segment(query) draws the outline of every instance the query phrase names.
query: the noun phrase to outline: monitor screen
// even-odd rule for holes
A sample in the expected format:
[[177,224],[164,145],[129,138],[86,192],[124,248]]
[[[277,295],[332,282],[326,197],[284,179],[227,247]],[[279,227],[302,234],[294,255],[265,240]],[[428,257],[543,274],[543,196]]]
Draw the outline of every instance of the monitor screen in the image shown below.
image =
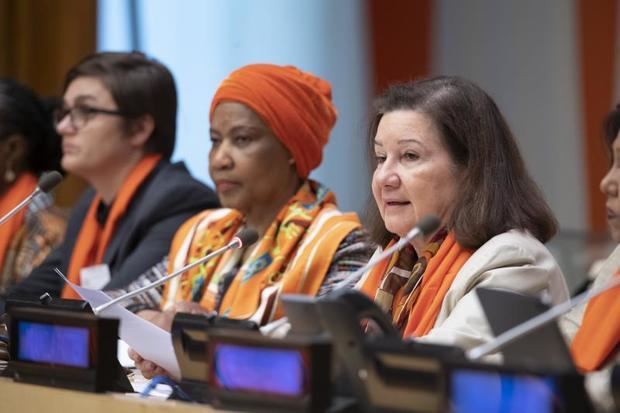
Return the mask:
[[63,365],[87,368],[89,367],[89,329],[84,327],[74,327],[26,321],[18,321],[18,329],[19,333],[17,355],[19,360]]
[[556,399],[557,389],[555,381],[550,377],[545,377],[523,374],[512,374],[500,372],[460,369],[452,372],[450,379],[450,412],[457,413],[491,412],[514,413],[526,412],[533,413],[552,413],[554,409],[554,403]]
[[306,394],[307,370],[303,352],[295,349],[267,348],[255,346],[247,346],[222,343],[216,343],[213,354],[212,373],[214,385],[222,389],[233,391],[242,391],[263,394],[293,397],[299,397]]

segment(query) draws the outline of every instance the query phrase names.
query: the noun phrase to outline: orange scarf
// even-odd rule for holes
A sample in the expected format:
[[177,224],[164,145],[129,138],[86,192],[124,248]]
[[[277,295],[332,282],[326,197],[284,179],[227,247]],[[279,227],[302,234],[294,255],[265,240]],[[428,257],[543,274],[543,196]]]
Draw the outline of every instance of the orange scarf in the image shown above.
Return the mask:
[[[576,366],[584,372],[590,372],[601,368],[618,347],[620,340],[620,287],[616,287],[596,297],[588,304],[582,323],[571,345],[571,349]],[[620,276],[619,269],[614,276]]]
[[[11,186],[0,200],[0,217],[7,213],[34,191],[37,185],[37,179],[33,174],[27,173],[23,173]],[[0,227],[0,272],[4,265],[4,259],[15,234],[22,228],[24,221],[27,208],[22,208],[20,211]]]
[[[284,293],[298,293],[312,295],[317,293],[328,270],[333,256],[341,242],[349,233],[361,225],[354,214],[342,214],[336,210],[334,194],[315,182],[307,181],[281,210],[249,257],[237,273],[221,300],[220,309],[221,314],[230,318],[243,319],[252,318],[261,324],[283,316],[275,298]],[[171,248],[169,273],[227,244],[243,225],[243,217],[238,211],[226,209],[203,212],[189,221],[177,232]],[[167,283],[163,296],[163,307],[176,301],[194,301],[211,311],[216,309],[219,289],[218,284],[223,274],[231,270],[231,263],[241,260],[241,251],[228,252],[184,274],[178,283]],[[265,291],[269,288],[274,291],[270,299],[265,300]]]
[[[403,332],[403,337],[419,337],[428,334],[434,326],[446,294],[456,276],[464,264],[472,255],[473,251],[462,248],[455,240],[454,234],[449,232],[434,255],[430,257],[419,286],[413,290],[405,297],[401,290],[395,295],[392,305],[392,314],[398,318],[402,311],[409,312]],[[387,276],[392,267],[397,263],[399,253],[395,253],[390,260],[386,260],[372,269],[362,284],[361,290],[370,297],[374,299],[383,278]]]
[[[102,263],[104,254],[115,232],[117,223],[123,216],[135,193],[143,182],[150,174],[161,159],[161,155],[150,154],[143,157],[129,174],[117,194],[103,228],[97,223],[96,212],[102,198],[98,193],[92,200],[75,243],[68,269],[68,277],[71,282],[80,285],[80,269]],[[62,292],[62,298],[79,299],[79,295],[72,290],[69,286],[65,285]]]

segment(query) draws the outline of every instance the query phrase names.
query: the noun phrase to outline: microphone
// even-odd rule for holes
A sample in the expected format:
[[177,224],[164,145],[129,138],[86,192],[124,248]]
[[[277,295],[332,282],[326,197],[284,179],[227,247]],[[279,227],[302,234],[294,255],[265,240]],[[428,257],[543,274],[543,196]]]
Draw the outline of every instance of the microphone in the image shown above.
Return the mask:
[[164,277],[145,286],[122,295],[93,309],[93,312],[96,316],[109,307],[119,302],[124,301],[160,285],[201,264],[231,249],[237,249],[254,244],[258,239],[258,234],[256,230],[247,228],[237,233],[229,243],[223,247],[216,250],[206,255],[200,259],[183,267],[176,271]]
[[476,360],[489,354],[499,350],[505,346],[537,329],[567,313],[575,307],[582,304],[599,295],[620,285],[620,277],[616,276],[608,283],[597,288],[593,288],[578,295],[571,299],[552,307],[548,310],[510,329],[499,335],[493,340],[489,342],[470,349],[467,353],[467,357],[471,360]]
[[29,195],[10,211],[1,218],[0,219],[0,225],[2,225],[23,208],[29,204],[39,193],[46,193],[55,187],[61,182],[63,178],[61,174],[57,171],[48,171],[50,172],[43,173],[40,178],[34,191]]
[[372,259],[365,265],[357,270],[339,284],[335,285],[334,289],[340,288],[346,286],[350,281],[347,280],[355,280],[362,277],[366,272],[397,251],[401,249],[412,240],[420,236],[428,236],[437,230],[441,224],[441,223],[438,217],[434,215],[427,215],[420,220],[408,233],[389,248],[385,250],[380,254]]

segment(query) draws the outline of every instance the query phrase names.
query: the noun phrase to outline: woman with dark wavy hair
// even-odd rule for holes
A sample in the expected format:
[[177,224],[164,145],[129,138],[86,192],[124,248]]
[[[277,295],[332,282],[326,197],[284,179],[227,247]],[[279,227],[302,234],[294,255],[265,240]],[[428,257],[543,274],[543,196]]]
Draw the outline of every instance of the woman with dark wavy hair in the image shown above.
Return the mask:
[[471,348],[490,339],[492,335],[473,289],[479,286],[502,288],[533,295],[548,294],[555,304],[568,298],[568,293],[560,268],[544,245],[556,232],[557,223],[541,192],[528,174],[511,131],[493,100],[475,84],[458,77],[438,77],[390,87],[376,102],[376,111],[370,130],[368,143],[372,170],[372,190],[375,202],[370,211],[370,229],[380,245],[390,245],[403,236],[425,216],[432,213],[441,219],[441,229],[428,237],[412,241],[405,249],[366,274],[358,284],[389,315],[405,337],[413,337]]
[[[0,79],[0,215],[4,215],[33,191],[42,172],[49,170],[59,170],[61,155],[60,137],[55,132],[52,119],[53,101],[43,101],[29,88],[11,79]],[[0,295],[4,295],[8,288],[28,275],[33,268],[40,264],[52,249],[62,241],[65,232],[66,218],[60,210],[54,207],[51,195],[43,193],[36,197],[30,205],[0,227]]]

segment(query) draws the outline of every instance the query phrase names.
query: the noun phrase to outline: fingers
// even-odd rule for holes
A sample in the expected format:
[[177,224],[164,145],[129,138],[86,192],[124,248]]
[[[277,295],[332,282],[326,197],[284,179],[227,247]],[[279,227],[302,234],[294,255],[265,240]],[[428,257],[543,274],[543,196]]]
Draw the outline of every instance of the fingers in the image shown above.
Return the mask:
[[175,312],[180,312],[194,314],[203,314],[208,315],[211,313],[197,303],[193,302],[179,302],[175,303],[171,310]]
[[141,362],[143,359],[136,351],[131,348],[129,348],[128,351],[128,355],[130,359],[137,363]]
[[129,347],[128,352],[129,357],[134,361],[135,367],[139,369],[141,373],[146,379],[150,379],[155,376],[161,375],[170,376],[168,372],[153,362],[145,359],[139,355],[136,351]]

